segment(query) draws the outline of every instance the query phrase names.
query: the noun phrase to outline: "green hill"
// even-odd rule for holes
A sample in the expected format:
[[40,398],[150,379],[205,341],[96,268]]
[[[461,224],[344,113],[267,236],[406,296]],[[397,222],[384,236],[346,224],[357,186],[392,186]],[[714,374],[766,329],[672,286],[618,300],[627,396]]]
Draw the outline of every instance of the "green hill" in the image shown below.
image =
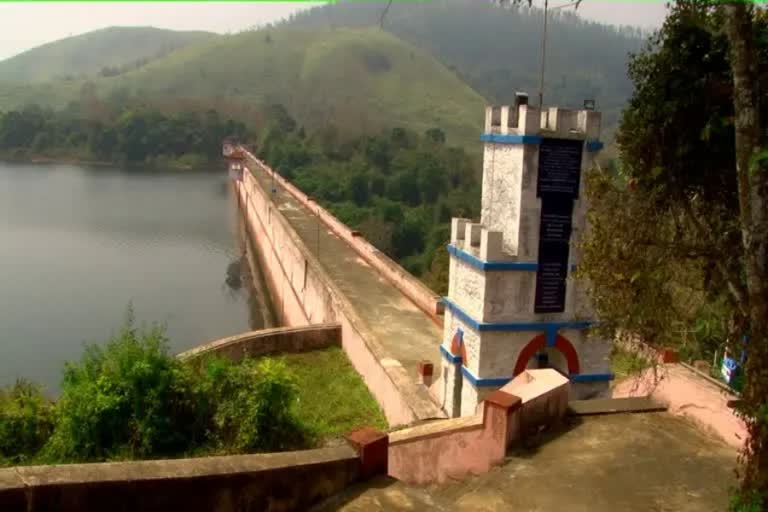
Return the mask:
[[[537,102],[542,22],[542,11],[538,9],[501,9],[489,1],[467,0],[441,0],[428,2],[394,2],[385,19],[384,28],[400,38],[427,51],[455,71],[474,89],[494,102],[511,102],[515,91],[527,91],[533,102]],[[643,35],[639,29],[628,27],[619,28],[581,19],[571,10],[559,10],[549,14],[545,103],[579,108],[585,99],[595,99],[608,127],[616,123],[620,112],[632,92],[632,85],[627,74],[628,53],[639,51],[643,43]],[[378,26],[383,7],[383,3],[352,0],[339,0],[298,14],[285,24],[310,28]]]
[[359,29],[309,30],[284,27],[277,29],[267,29],[220,37],[205,43],[191,46],[126,75],[101,81],[105,87],[172,105],[202,103],[229,114],[254,119],[264,105],[282,103],[294,117],[309,130],[329,124],[335,125],[342,134],[372,133],[383,128],[401,125],[420,131],[439,125],[454,142],[476,141],[485,100],[454,74],[426,53],[407,44],[387,32],[371,28]]
[[67,78],[71,79],[95,76],[103,71],[108,74],[139,66],[149,61],[166,55],[173,51],[192,43],[201,41],[215,35],[207,32],[180,32],[149,27],[112,27],[64,39],[40,46],[0,62],[0,81],[24,84]]
[[280,103],[309,132],[332,123],[342,137],[370,133],[399,125],[421,132],[433,127],[441,127],[451,143],[476,148],[486,101],[454,73],[426,53],[377,28],[347,29],[309,29],[282,27],[214,37],[192,44],[134,70],[112,77],[99,77],[87,80],[60,81],[22,86],[0,85],[0,110],[7,110],[30,102],[59,109],[74,100],[83,100],[83,90],[94,91],[101,99],[129,102],[141,101],[166,112],[214,109],[258,128],[266,106]]

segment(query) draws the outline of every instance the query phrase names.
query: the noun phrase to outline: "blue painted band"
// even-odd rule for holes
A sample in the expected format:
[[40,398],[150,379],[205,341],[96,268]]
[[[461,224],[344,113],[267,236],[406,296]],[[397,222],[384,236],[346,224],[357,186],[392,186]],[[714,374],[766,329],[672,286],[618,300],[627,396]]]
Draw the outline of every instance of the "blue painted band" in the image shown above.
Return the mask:
[[[490,261],[484,261],[465,251],[451,244],[447,244],[447,249],[450,254],[476,268],[485,271],[538,271],[538,262],[512,262]],[[577,267],[574,263],[570,268],[571,272],[575,272]]]
[[[509,144],[541,144],[543,137],[535,135],[505,135],[499,134],[485,133],[481,135],[481,141],[486,142]],[[604,147],[604,142],[597,140],[586,141],[586,150],[589,152],[594,152],[602,150]]]
[[540,144],[542,140],[542,137],[534,135],[506,135],[487,133],[481,134],[481,141],[486,142],[509,144]]
[[574,374],[570,375],[570,380],[573,382],[598,382],[609,381],[614,379],[614,374],[610,373],[606,373],[602,374]]
[[604,146],[603,142],[598,140],[594,140],[590,141],[586,141],[586,150],[589,152],[594,152],[602,150]]
[[472,385],[476,387],[499,387],[503,386],[508,383],[512,379],[507,377],[495,378],[478,378],[472,374],[472,373],[467,367],[463,366],[461,368],[462,373],[467,380],[469,380]]
[[491,270],[518,271],[536,271],[538,267],[537,262],[512,262],[490,261],[484,261],[465,251],[449,243],[447,249],[450,254],[476,268],[484,271]]
[[485,323],[487,322],[478,322],[447,297],[443,297],[442,301],[450,311],[467,325],[477,331],[526,331],[556,332],[562,329],[586,329],[594,323],[590,321],[571,321],[555,322],[551,321],[537,322]]
[[456,356],[452,354],[442,345],[440,345],[440,351],[444,358],[450,362],[456,364],[461,364],[462,360],[461,356]]

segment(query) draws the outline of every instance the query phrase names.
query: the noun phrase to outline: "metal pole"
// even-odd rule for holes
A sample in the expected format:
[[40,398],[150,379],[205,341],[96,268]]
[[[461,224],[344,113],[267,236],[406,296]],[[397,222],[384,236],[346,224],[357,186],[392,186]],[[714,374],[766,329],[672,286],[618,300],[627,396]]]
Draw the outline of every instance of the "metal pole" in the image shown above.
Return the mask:
[[547,29],[548,7],[548,0],[545,0],[544,11],[543,31],[542,36],[542,44],[541,42],[542,49],[541,54],[540,73],[539,96],[539,108],[543,108],[543,97],[544,83],[545,71],[546,49]]

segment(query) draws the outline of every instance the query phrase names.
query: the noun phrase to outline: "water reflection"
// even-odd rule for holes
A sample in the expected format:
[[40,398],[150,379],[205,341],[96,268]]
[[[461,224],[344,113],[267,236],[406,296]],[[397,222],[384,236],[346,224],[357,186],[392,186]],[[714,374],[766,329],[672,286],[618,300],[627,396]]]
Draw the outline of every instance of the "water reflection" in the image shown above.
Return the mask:
[[239,291],[242,287],[242,259],[238,259],[231,262],[227,267],[225,283],[232,291]]

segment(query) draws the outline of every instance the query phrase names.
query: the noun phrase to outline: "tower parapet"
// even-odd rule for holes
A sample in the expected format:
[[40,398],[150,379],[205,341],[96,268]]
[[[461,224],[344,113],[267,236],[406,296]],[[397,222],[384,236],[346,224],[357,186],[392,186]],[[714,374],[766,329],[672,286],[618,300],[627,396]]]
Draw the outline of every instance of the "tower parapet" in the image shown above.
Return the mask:
[[527,95],[517,93],[515,105],[487,106],[485,120],[481,219],[479,223],[466,219],[453,218],[451,231],[449,289],[445,302],[444,340],[441,346],[446,407],[453,416],[471,414],[486,394],[497,389],[530,365],[552,367],[567,375],[573,383],[574,397],[588,397],[606,389],[610,379],[607,342],[587,338],[594,319],[584,284],[569,276],[579,262],[579,251],[575,245],[587,225],[582,175],[591,166],[602,145],[599,141],[601,114],[591,110],[571,110],[556,107],[541,109],[527,105]]

